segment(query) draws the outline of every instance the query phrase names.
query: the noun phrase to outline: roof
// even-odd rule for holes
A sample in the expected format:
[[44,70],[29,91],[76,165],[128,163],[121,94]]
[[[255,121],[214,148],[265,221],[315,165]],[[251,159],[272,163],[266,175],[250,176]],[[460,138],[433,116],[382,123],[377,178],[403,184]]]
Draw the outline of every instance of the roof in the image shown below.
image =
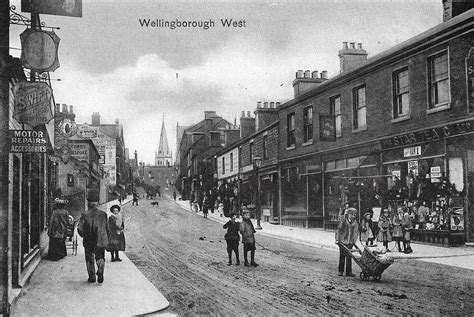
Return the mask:
[[440,42],[439,36],[450,36],[454,32],[459,31],[459,28],[465,28],[469,31],[473,30],[474,9],[471,9],[426,31],[376,55],[368,59],[355,68],[350,71],[344,72],[328,80],[311,90],[285,103],[280,105],[279,110],[290,107],[301,101],[316,95],[322,92],[353,79],[361,76],[375,69],[379,69],[383,63],[387,63],[402,56],[403,58],[412,54],[415,50],[419,50],[433,44]]

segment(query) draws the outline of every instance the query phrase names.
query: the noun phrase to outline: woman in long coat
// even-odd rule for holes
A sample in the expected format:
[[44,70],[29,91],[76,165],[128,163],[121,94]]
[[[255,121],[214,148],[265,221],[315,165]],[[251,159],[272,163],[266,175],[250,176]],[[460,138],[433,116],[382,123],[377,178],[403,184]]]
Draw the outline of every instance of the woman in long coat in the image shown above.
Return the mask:
[[57,198],[55,201],[55,205],[50,219],[50,223],[48,228],[49,244],[49,249],[47,259],[54,261],[61,259],[67,256],[66,244],[65,244],[69,222],[69,215],[68,211],[64,209],[65,206],[69,201]]
[[113,262],[118,261],[122,261],[119,256],[119,251],[125,251],[125,237],[123,232],[124,228],[123,214],[120,211],[120,206],[114,204],[110,209],[112,215],[108,217],[109,237],[109,242],[107,250],[111,253],[111,261]]

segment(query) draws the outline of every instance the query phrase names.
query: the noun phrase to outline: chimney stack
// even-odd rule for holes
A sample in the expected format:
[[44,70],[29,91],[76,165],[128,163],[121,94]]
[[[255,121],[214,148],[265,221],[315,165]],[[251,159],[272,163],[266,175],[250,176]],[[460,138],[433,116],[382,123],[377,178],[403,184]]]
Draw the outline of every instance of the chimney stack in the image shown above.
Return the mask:
[[319,78],[318,77],[318,71],[316,70],[311,73],[309,69],[304,72],[304,77],[300,77],[298,76],[302,75],[302,71],[298,70],[296,74],[296,79],[293,81],[294,95],[296,97],[318,86],[322,83],[328,79],[323,77]]
[[442,1],[443,5],[443,22],[444,22],[471,9],[474,8],[474,2],[471,0],[444,0]]
[[[242,111],[242,116],[240,119],[240,138],[244,138],[254,133],[255,131],[255,118],[251,118],[250,111],[247,112],[247,116],[245,116],[245,111]],[[261,108],[257,108],[257,112],[259,109],[263,109]]]
[[340,73],[352,70],[358,67],[366,60],[368,55],[366,51],[362,47],[362,43],[358,43],[358,47],[355,46],[355,42],[350,42],[350,48],[348,47],[347,42],[343,42],[343,49],[339,51],[338,55],[340,59]]
[[260,131],[268,126],[277,120],[278,120],[278,110],[274,107],[275,103],[276,102],[264,102],[264,107],[262,108],[257,108],[255,112],[255,129],[256,131]]
[[99,112],[93,112],[92,117],[92,126],[100,126],[100,116]]

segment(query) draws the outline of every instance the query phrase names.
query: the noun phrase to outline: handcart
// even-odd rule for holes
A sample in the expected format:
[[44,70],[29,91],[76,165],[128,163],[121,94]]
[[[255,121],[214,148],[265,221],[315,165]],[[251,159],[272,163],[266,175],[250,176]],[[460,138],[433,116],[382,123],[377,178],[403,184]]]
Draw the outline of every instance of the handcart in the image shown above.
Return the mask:
[[349,249],[343,244],[339,243],[339,246],[343,248],[344,252],[346,252],[359,266],[363,270],[360,274],[360,279],[369,281],[371,276],[375,282],[381,279],[382,273],[393,263],[384,263],[380,262],[374,254],[369,251],[366,246],[363,251],[356,245],[354,245],[354,249]]
[[68,249],[72,249],[73,254],[77,256],[78,241],[77,234],[75,228],[77,223],[78,222],[74,220],[74,217],[70,215],[69,218],[69,222],[66,231],[66,248]]

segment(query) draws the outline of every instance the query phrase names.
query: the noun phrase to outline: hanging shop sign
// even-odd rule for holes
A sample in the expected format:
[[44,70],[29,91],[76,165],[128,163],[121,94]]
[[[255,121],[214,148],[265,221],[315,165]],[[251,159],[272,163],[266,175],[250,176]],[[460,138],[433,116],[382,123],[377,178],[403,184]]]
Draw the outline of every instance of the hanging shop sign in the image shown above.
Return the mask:
[[472,114],[473,112],[474,114],[474,47],[471,47],[471,48],[466,59],[466,63],[467,91],[467,96],[468,112]]
[[472,133],[474,132],[474,120],[470,120],[462,122],[450,124],[434,128],[413,132],[395,136],[385,139],[381,140],[381,145],[382,149],[389,149],[409,145],[426,142],[431,142],[441,140],[450,137],[462,135]]
[[82,0],[21,0],[21,8],[22,12],[27,12],[43,14],[55,15],[77,17],[82,17]]
[[20,123],[29,125],[33,127],[46,124],[54,117],[51,108],[51,102],[52,90],[45,82],[34,82],[22,81],[14,86],[14,107],[13,118],[15,119]]
[[404,157],[408,157],[419,156],[422,154],[421,151],[421,146],[416,146],[414,147],[404,148],[403,151]]
[[67,118],[64,118],[56,123],[56,129],[59,134],[63,137],[68,138],[75,135],[77,132],[77,127],[76,123],[72,120]]
[[20,35],[22,51],[20,59],[24,67],[31,69],[40,73],[55,70],[59,67],[58,52],[58,48],[60,39],[54,32],[31,28],[26,30]]
[[9,134],[10,150],[11,153],[46,153],[49,147],[51,149],[51,145],[49,142],[49,138],[48,134],[44,131],[28,130],[9,130]]
[[320,114],[319,117],[320,123],[319,121],[320,129],[320,141],[325,142],[335,142],[336,140],[335,118],[335,116],[331,115]]

